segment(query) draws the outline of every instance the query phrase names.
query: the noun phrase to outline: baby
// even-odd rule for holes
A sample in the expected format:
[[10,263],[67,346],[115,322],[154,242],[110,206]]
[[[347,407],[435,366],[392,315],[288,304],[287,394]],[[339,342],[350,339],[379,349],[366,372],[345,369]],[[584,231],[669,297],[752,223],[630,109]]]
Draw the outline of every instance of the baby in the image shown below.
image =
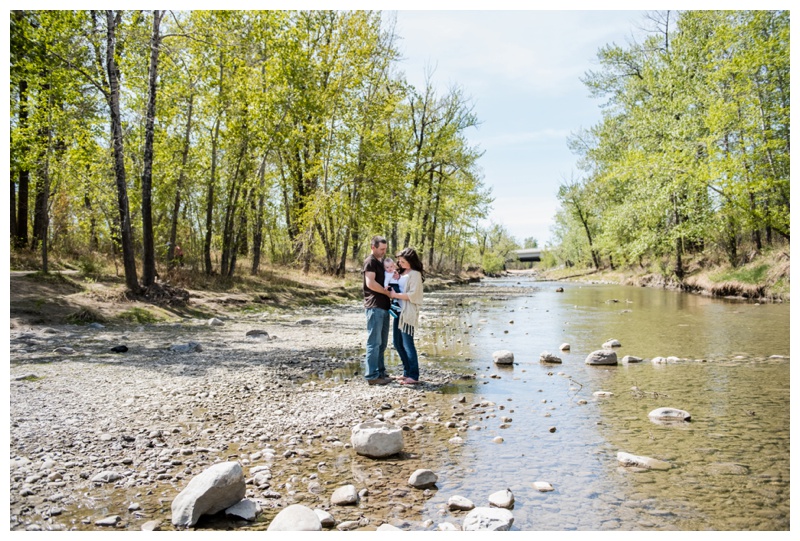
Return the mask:
[[[384,258],[385,280],[384,287],[387,289],[392,289],[396,292],[401,292],[399,281],[400,276],[395,263],[391,258]],[[399,316],[401,309],[399,302],[395,299],[392,299],[389,312],[392,316],[397,317]]]

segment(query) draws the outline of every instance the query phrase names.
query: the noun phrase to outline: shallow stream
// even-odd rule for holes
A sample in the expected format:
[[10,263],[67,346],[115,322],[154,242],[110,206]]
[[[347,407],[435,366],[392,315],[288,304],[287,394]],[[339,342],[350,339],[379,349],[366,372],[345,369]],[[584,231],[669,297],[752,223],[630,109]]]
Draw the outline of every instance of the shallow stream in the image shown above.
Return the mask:
[[[455,493],[487,506],[487,495],[508,487],[516,497],[514,530],[789,530],[790,466],[789,304],[768,304],[711,298],[658,289],[603,285],[560,284],[517,280],[486,280],[466,289],[431,294],[421,346],[424,367],[434,364],[476,374],[476,378],[444,389],[444,396],[466,395],[469,402],[489,401],[496,404],[481,417],[479,429],[459,433],[465,444],[453,449],[442,462],[436,494],[428,500],[424,511],[435,521],[440,520],[448,498]],[[619,340],[618,357],[632,355],[645,359],[641,363],[602,367],[585,365],[586,356],[611,338]],[[617,452],[652,457],[671,463],[668,471],[633,471],[619,467]],[[679,426],[661,426],[650,421],[647,413],[662,406],[689,411],[692,420]],[[503,349],[514,352],[514,366],[506,368],[492,364],[492,352]],[[562,358],[562,364],[541,364],[538,357],[545,350]],[[554,492],[540,492],[532,486],[539,480],[552,484]],[[678,357],[665,364],[652,364],[653,357]],[[604,398],[593,395],[600,390],[614,394]],[[558,351],[564,342],[570,345],[569,351]]]

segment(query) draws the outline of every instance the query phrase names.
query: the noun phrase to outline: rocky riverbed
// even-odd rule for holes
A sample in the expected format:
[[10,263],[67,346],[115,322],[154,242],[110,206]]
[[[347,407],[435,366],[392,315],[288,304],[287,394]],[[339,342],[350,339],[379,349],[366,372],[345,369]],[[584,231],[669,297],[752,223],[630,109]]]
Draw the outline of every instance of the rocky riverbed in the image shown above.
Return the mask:
[[[265,529],[280,510],[294,503],[330,511],[336,523],[369,530],[386,523],[405,529],[433,529],[436,525],[422,520],[421,509],[433,490],[409,487],[407,478],[419,468],[435,468],[449,446],[458,445],[457,434],[490,405],[466,403],[462,396],[442,397],[440,388],[461,375],[424,368],[424,384],[413,387],[396,384],[369,387],[359,373],[365,335],[363,309],[356,303],[334,307],[144,325],[90,325],[20,326],[10,331],[10,530],[171,529],[170,504],[191,479],[216,462],[238,461],[247,477],[247,496],[262,510],[254,522],[219,515],[201,520],[196,529]],[[403,428],[406,443],[402,454],[379,460],[358,456],[350,446],[352,426],[370,419],[386,419]],[[356,505],[331,509],[331,494],[343,485],[354,485],[361,495]]]

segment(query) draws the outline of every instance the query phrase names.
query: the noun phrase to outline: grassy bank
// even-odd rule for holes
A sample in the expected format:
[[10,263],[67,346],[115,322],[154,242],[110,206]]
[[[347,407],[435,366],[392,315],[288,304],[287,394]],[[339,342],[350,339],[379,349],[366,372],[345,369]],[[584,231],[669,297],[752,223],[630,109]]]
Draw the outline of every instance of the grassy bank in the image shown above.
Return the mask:
[[538,270],[538,275],[545,280],[596,282],[675,289],[710,296],[743,298],[757,300],[790,301],[790,255],[787,249],[774,251],[757,256],[745,265],[734,267],[724,264],[709,264],[704,258],[695,258],[687,262],[685,275],[681,281],[665,269],[663,265],[637,266],[624,268],[595,270],[562,267]]
[[[104,323],[148,323],[177,320],[188,317],[201,318],[224,315],[232,317],[241,314],[297,309],[312,306],[323,306],[357,301],[363,298],[361,273],[358,268],[349,269],[345,276],[337,277],[314,272],[304,273],[296,268],[275,266],[264,268],[255,276],[244,270],[231,277],[208,275],[197,269],[181,268],[170,270],[160,267],[158,287],[144,295],[133,297],[127,294],[121,270],[111,262],[97,258],[69,259],[52,258],[48,275],[37,272],[39,262],[34,253],[13,254],[11,263],[12,281],[10,304],[11,319],[19,324]],[[478,279],[476,274],[428,274],[425,284],[426,291],[438,290]],[[246,270],[249,266],[244,262],[238,268]]]

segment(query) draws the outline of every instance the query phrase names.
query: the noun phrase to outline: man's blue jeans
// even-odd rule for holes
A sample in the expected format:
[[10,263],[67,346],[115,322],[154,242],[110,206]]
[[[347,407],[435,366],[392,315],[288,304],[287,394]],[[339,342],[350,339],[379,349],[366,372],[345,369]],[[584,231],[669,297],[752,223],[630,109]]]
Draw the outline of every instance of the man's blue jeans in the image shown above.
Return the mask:
[[384,361],[384,356],[388,343],[388,338],[390,322],[390,318],[388,310],[379,308],[366,309],[367,333],[366,355],[367,369],[366,380],[387,377]]
[[414,341],[414,337],[400,330],[399,325],[399,318],[394,318],[393,329],[393,341],[394,347],[402,361],[403,367],[403,376],[415,380],[419,380],[419,373],[418,356]]

